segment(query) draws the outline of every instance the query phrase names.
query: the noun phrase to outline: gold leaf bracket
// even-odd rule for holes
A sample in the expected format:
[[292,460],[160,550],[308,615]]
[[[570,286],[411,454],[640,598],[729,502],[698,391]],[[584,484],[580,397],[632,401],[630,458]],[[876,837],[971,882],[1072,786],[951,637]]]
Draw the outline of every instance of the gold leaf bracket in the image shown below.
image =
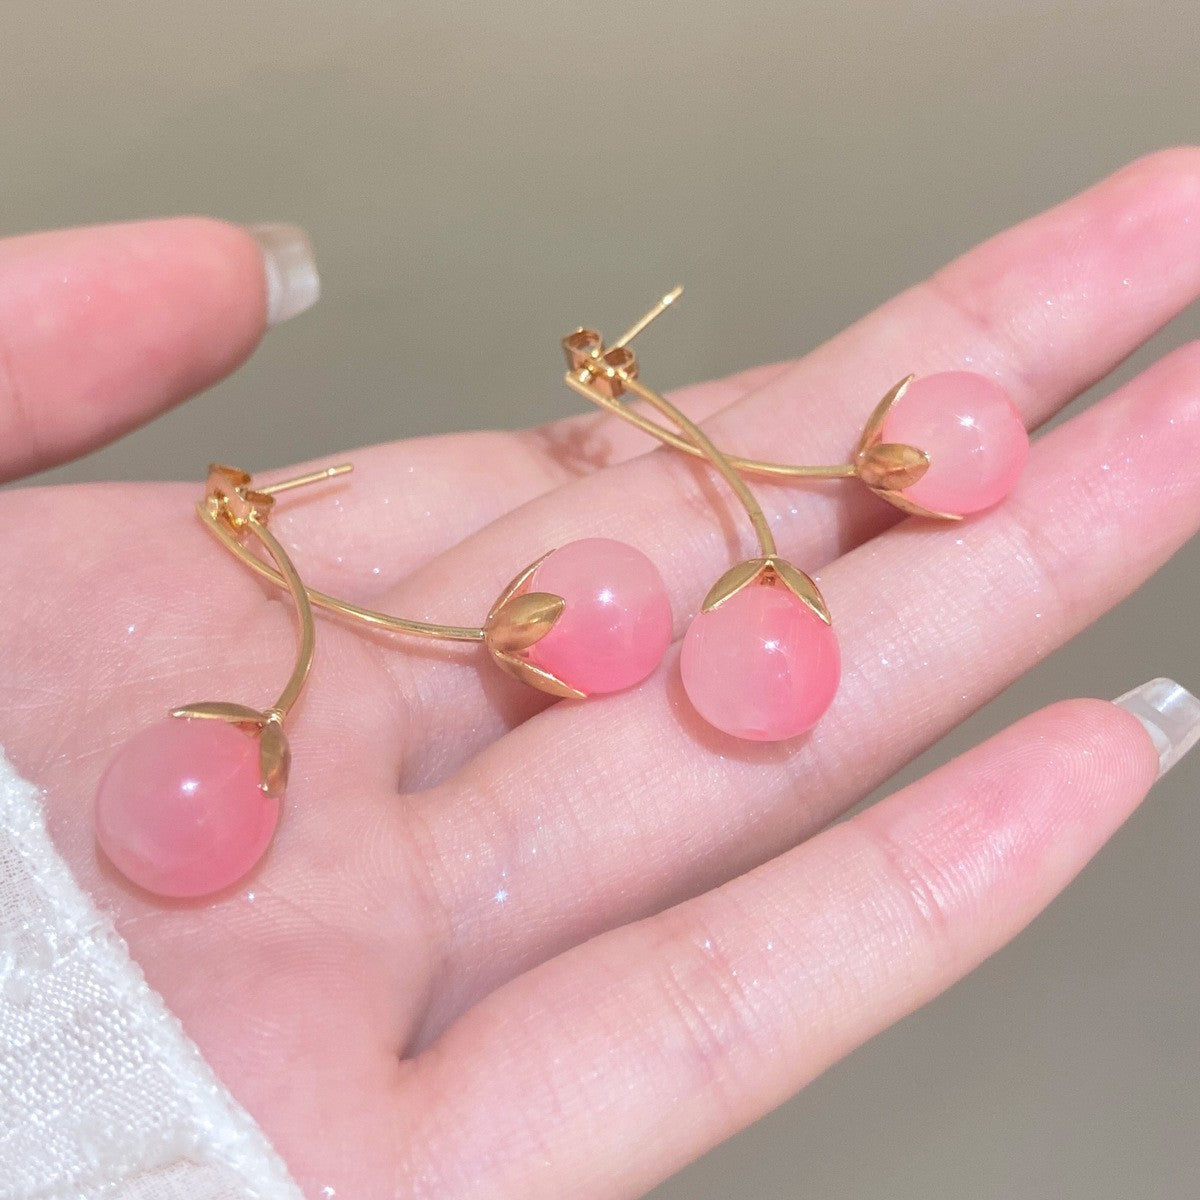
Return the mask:
[[199,702],[175,708],[170,715],[177,718],[218,720],[237,725],[245,725],[258,728],[265,724],[269,718],[267,714],[246,706],[229,702]]
[[286,788],[291,759],[290,747],[281,722],[277,717],[271,716],[259,730],[260,789],[273,799],[282,796]]
[[701,608],[702,613],[712,611],[727,601],[750,584],[758,580],[768,568],[769,560],[765,558],[757,558],[737,564],[726,572],[715,582],[703,601]]
[[234,725],[251,736],[257,737],[259,746],[260,787],[268,796],[277,797],[284,795],[290,763],[290,749],[282,725],[282,719],[278,711],[262,712],[249,707],[229,702],[198,702],[172,710],[170,715],[175,718],[188,719],[215,720]]
[[558,621],[565,606],[564,598],[553,594],[541,592],[526,592],[509,598],[490,616],[485,628],[485,641],[490,649],[505,652],[516,652],[528,649],[546,636]]
[[561,698],[584,700],[587,694],[573,687],[544,669],[515,654],[499,651],[492,651],[493,661],[502,669],[522,682],[536,689]]
[[909,374],[888,390],[872,412],[865,425],[855,450],[855,458],[880,442],[882,427],[890,410],[903,395],[915,378],[915,374]]
[[855,465],[860,479],[872,490],[900,491],[918,482],[927,472],[930,462],[928,454],[912,446],[899,443],[879,443],[858,453]]
[[558,621],[565,606],[564,598],[551,593],[526,591],[528,585],[538,567],[554,551],[549,551],[521,571],[507,586],[493,605],[482,627],[485,644],[493,660],[500,668],[529,686],[560,698],[583,699],[587,695],[523,657],[522,653],[542,639]]
[[831,617],[821,592],[811,577],[785,560],[778,558],[772,558],[769,563],[770,570],[781,583],[786,587],[816,616],[827,625],[831,625]]
[[748,586],[785,586],[816,616],[825,624],[831,624],[831,617],[823,597],[812,578],[786,560],[775,555],[744,561],[730,569],[715,583],[702,604],[702,612],[711,612]]
[[856,474],[873,493],[893,506],[910,515],[942,521],[960,521],[961,515],[931,510],[914,502],[902,494],[903,490],[922,478],[930,465],[929,454],[917,448],[897,443],[881,443],[882,427],[890,410],[903,395],[916,376],[909,374],[886,393],[870,416],[856,448],[853,461]]

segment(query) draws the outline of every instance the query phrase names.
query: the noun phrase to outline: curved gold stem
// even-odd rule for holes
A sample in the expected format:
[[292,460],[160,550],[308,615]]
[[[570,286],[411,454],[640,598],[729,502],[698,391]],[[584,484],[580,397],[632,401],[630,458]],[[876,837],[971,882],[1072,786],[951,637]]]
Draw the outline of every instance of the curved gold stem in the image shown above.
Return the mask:
[[568,372],[564,378],[571,388],[603,408],[617,412],[667,443],[706,460],[725,478],[752,522],[763,556],[770,557],[777,553],[774,537],[761,507],[738,472],[738,460],[730,458],[718,449],[700,427],[663,396],[645,386],[633,376],[623,371],[616,373],[622,385],[656,409],[679,427],[682,436],[675,435],[606,396],[589,383],[590,373],[585,369],[578,373]]
[[[245,526],[261,543],[275,562],[285,585],[294,602],[300,626],[300,635],[296,662],[288,681],[277,699],[268,711],[269,716],[283,722],[300,695],[312,665],[315,649],[315,631],[311,606],[303,584],[289,556],[270,530],[253,516],[249,516]],[[202,510],[207,515],[207,506],[201,505]]]
[[724,478],[732,489],[751,520],[764,557],[773,557],[778,553],[775,540],[762,508],[732,464],[697,424],[663,396],[642,384],[638,379],[622,370],[618,375],[623,385],[675,423],[692,444]]
[[[309,603],[367,625],[414,636],[443,640],[482,642],[486,636],[483,628],[454,626],[408,620],[361,607],[319,591],[301,585],[301,589]],[[257,574],[278,586],[291,589],[286,576],[265,562],[239,541],[235,534],[209,512],[201,502],[197,507],[198,513],[209,529],[234,556]],[[255,523],[255,533],[266,529],[259,523]],[[273,554],[281,567],[282,561]],[[279,546],[272,535],[270,540]]]
[[[572,372],[567,372],[563,379],[568,386],[595,404],[667,445],[700,458],[707,458],[706,454],[696,445],[633,409],[619,399],[608,397]],[[744,458],[722,452],[724,459],[739,473],[789,478],[831,479],[856,477],[858,470],[854,463],[819,465],[794,465]]]

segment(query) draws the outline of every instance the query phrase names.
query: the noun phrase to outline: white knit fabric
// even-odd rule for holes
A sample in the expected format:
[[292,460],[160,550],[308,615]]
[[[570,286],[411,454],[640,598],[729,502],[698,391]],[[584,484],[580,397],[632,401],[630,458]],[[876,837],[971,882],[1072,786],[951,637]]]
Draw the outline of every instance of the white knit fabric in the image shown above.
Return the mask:
[[46,835],[38,790],[18,777],[0,753],[0,1200],[300,1200],[300,1193],[258,1127],[225,1090],[130,959],[124,943],[78,887]]

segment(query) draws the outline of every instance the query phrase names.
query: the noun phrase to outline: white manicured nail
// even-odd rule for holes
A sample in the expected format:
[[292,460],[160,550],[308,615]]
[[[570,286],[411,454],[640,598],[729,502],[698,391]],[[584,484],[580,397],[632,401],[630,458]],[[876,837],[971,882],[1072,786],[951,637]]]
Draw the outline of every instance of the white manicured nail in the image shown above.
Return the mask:
[[1114,703],[1134,715],[1146,729],[1159,755],[1159,777],[1166,773],[1200,741],[1200,699],[1170,679],[1156,678],[1118,697]]
[[262,253],[267,291],[267,326],[273,327],[305,311],[317,301],[320,291],[320,282],[310,241],[304,230],[295,225],[280,223],[265,223],[248,226],[247,230],[259,244]]

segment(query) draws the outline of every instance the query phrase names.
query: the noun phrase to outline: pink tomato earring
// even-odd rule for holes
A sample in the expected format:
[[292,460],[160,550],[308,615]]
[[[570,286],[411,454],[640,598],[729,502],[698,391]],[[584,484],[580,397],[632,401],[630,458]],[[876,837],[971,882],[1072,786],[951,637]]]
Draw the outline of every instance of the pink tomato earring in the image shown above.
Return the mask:
[[[697,711],[716,728],[745,739],[771,741],[794,737],[812,727],[832,702],[840,677],[839,650],[825,603],[812,579],[778,556],[768,523],[740,474],[797,479],[857,479],[883,499],[910,515],[953,521],[998,503],[1013,487],[1028,457],[1029,437],[1007,393],[992,379],[970,372],[946,372],[919,379],[910,375],[891,388],[869,417],[849,462],[829,465],[793,465],[726,455],[675,406],[640,382],[638,364],[627,344],[682,294],[678,286],[610,347],[596,330],[580,327],[563,339],[567,385],[594,403],[675,448],[709,461],[727,480],[753,522],[762,554],[732,568],[712,588],[685,635],[680,664],[684,688]],[[678,427],[672,431],[623,402],[627,392],[646,402]]]
[[246,875],[259,861],[273,837],[288,776],[290,752],[282,724],[301,693],[314,657],[315,633],[311,609],[301,581],[287,553],[265,525],[276,493],[346,472],[348,465],[254,490],[249,475],[231,468],[212,466],[198,512],[209,527],[236,545],[249,536],[257,540],[277,564],[280,579],[293,598],[300,625],[299,649],[294,669],[278,699],[265,711],[221,700],[186,704],[134,736],[113,757],[99,783],[95,805],[96,839],[110,862],[133,883],[160,896],[189,899],[222,891]]
[[[723,454],[700,428],[666,398],[640,382],[638,363],[628,344],[682,294],[677,287],[610,346],[595,329],[579,328],[562,340],[567,363],[566,384],[603,407],[638,417],[634,424],[650,425],[664,440],[706,459],[724,478],[749,517],[759,543],[760,555],[733,566],[712,586],[686,633],[679,663],[684,689],[697,712],[714,727],[739,738],[769,742],[794,737],[812,727],[830,705],[840,678],[840,652],[826,603],[812,578],[780,556],[766,516],[730,458]],[[678,427],[676,435],[628,409],[620,400],[627,392],[643,400]]]
[[[506,672],[538,690],[562,698],[579,699],[623,690],[643,681],[658,667],[670,642],[673,620],[665,583],[651,560],[636,548],[609,538],[587,538],[567,543],[529,564],[503,589],[480,626],[456,626],[413,620],[369,609],[311,588],[305,589],[308,602],[362,625],[424,639],[483,643],[493,662]],[[274,567],[256,554],[223,523],[206,516],[210,529],[241,562],[277,586],[288,586],[277,555]]]

